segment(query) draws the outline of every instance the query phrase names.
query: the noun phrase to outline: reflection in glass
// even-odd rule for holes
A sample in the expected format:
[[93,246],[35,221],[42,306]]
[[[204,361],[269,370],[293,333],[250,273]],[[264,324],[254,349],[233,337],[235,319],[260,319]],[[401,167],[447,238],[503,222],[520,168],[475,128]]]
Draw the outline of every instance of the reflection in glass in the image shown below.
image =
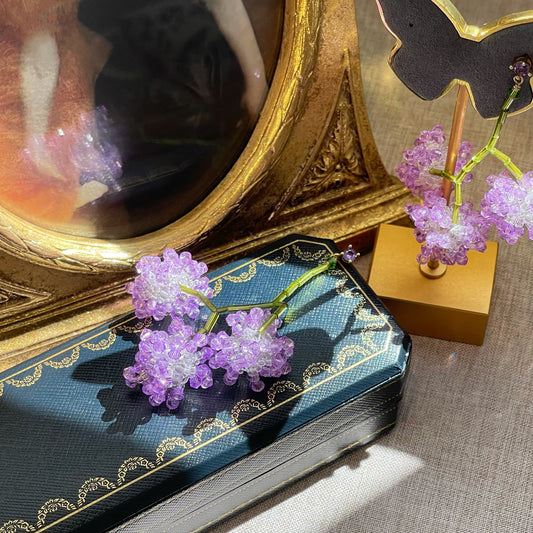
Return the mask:
[[147,233],[174,221],[198,204],[218,183],[237,158],[249,136],[263,104],[276,61],[281,35],[283,0],[77,0],[28,0],[24,2],[0,1],[0,46],[4,60],[0,71],[5,89],[0,97],[0,205],[35,224],[69,233],[107,238],[124,238]]

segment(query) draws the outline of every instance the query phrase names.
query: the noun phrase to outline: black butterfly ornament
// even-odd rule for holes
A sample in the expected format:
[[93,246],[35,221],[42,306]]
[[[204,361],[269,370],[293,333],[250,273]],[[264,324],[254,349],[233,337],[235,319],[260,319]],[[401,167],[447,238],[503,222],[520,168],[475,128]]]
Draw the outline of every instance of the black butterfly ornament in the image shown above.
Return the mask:
[[[457,83],[466,85],[473,105],[484,119],[498,117],[503,100],[513,80],[513,73],[508,67],[519,57],[533,58],[533,10],[517,13],[479,27],[468,25],[453,4],[446,0],[376,0],[384,25],[397,40],[389,59],[391,67],[400,80],[419,97],[425,100],[433,100],[445,94]],[[523,83],[519,97],[513,102],[512,113],[525,110],[533,105],[533,95],[531,83]]]

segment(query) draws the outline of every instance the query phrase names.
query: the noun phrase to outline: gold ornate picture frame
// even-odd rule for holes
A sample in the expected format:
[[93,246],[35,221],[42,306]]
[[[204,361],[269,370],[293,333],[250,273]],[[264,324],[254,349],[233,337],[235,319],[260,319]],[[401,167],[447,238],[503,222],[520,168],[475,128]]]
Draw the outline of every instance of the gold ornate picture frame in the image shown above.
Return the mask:
[[0,209],[0,355],[13,362],[49,344],[109,318],[127,308],[122,286],[132,276],[135,263],[142,255],[159,253],[167,246],[190,250],[210,265],[227,261],[290,233],[302,233],[341,241],[359,236],[362,242],[382,222],[392,221],[402,217],[407,193],[401,185],[386,172],[375,147],[365,109],[359,66],[354,0],[343,0],[333,3],[322,0],[285,0],[281,47],[266,100],[252,134],[237,160],[211,192],[197,205],[175,221],[148,233],[129,238],[108,240],[70,235],[31,223],[1,207]]

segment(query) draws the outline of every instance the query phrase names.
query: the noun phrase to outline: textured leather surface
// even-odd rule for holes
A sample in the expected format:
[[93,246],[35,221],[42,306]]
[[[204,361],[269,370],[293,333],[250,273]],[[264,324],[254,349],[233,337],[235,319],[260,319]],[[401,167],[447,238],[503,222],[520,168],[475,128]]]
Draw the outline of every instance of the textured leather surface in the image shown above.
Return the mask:
[[234,513],[245,508],[316,469],[334,460],[349,450],[374,440],[393,426],[396,420],[398,404],[403,379],[401,377],[371,392],[313,420],[309,423],[251,454],[207,477],[190,490],[182,492],[119,527],[115,533],[141,533],[196,532],[205,530]]
[[[309,433],[301,430],[319,426],[322,418],[333,431],[342,432],[359,417],[360,423],[375,418],[389,425],[393,420],[411,344],[354,269],[340,265],[336,270],[322,274],[291,296],[282,331],[296,342],[291,374],[269,381],[263,393],[251,393],[245,380],[230,388],[223,385],[219,374],[212,389],[187,391],[186,399],[176,411],[151,407],[142,393],[128,389],[123,383],[122,369],[133,361],[140,323],[130,316],[93,331],[0,375],[0,448],[3,462],[0,480],[0,531],[96,531],[108,529],[176,494],[183,494],[183,512],[188,493],[197,503],[202,485],[204,498],[214,500],[232,492],[243,475],[219,474],[251,456],[257,459],[247,463],[248,480],[260,477],[274,458],[267,453],[278,442],[285,456],[275,455],[278,465],[304,455],[315,435],[314,447],[333,438],[324,429]],[[289,283],[336,251],[333,242],[293,235],[250,257],[217,270],[210,275],[216,305],[272,300]],[[343,423],[342,411],[349,404],[355,410]],[[369,421],[367,437],[380,432]],[[261,481],[263,493],[269,490],[267,477]],[[306,439],[287,439],[300,432]],[[288,478],[299,474],[287,468]],[[326,446],[324,459],[332,452]]]

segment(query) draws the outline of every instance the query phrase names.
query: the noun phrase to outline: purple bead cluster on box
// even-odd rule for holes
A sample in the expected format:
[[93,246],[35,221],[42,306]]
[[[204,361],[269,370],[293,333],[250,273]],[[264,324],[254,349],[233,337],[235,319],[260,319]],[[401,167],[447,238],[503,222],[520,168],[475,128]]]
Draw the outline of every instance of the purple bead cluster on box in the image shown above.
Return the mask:
[[126,286],[126,291],[131,294],[138,318],[152,317],[158,321],[169,315],[173,318],[167,331],[145,329],[141,332],[139,345],[134,365],[124,369],[123,373],[127,386],[134,388],[140,385],[154,407],[165,402],[169,409],[176,409],[184,396],[187,383],[194,388],[207,388],[213,384],[212,369],[225,369],[224,382],[228,385],[233,385],[241,374],[245,374],[253,391],[261,391],[265,385],[261,378],[268,377],[279,377],[291,371],[288,359],[292,357],[294,344],[287,336],[279,336],[278,330],[282,322],[277,317],[264,332],[259,331],[271,315],[267,309],[253,308],[248,312],[242,311],[227,315],[226,321],[232,330],[229,335],[224,331],[207,334],[195,331],[182,317],[197,318],[202,301],[197,297],[186,293],[181,288],[186,287],[200,292],[210,299],[213,293],[208,284],[208,278],[202,275],[208,270],[205,264],[194,261],[188,251],[178,255],[172,248],[163,252],[163,261],[158,257],[143,257],[137,265],[138,277]]
[[209,363],[212,368],[225,368],[224,382],[228,385],[233,385],[237,380],[240,374],[246,374],[252,390],[259,392],[265,387],[261,377],[279,377],[290,372],[291,368],[288,359],[292,357],[294,345],[293,341],[285,336],[279,337],[277,330],[281,325],[281,319],[276,319],[263,334],[259,332],[260,328],[271,315],[270,310],[254,308],[248,313],[241,311],[228,315],[226,320],[231,329],[231,336],[222,330],[210,339],[210,347],[217,351],[210,359]]
[[[430,131],[423,131],[416,140],[414,148],[403,153],[404,161],[395,167],[398,177],[413,193],[423,199],[423,204],[407,203],[404,209],[416,226],[415,237],[422,245],[417,261],[422,265],[431,260],[437,260],[444,264],[451,265],[456,264],[465,265],[468,260],[467,254],[468,250],[485,251],[489,230],[493,225],[497,228],[499,236],[513,245],[524,233],[524,226],[529,230],[529,239],[533,239],[533,172],[526,173],[521,180],[514,179],[506,172],[486,178],[489,188],[481,201],[481,210],[475,210],[471,202],[465,202],[459,207],[457,220],[452,222],[453,206],[448,206],[441,187],[442,177],[428,173],[431,168],[444,169],[447,150],[445,137],[440,126],[436,126]],[[459,151],[456,168],[457,173],[470,158],[471,143],[462,142]],[[472,180],[472,175],[468,173],[463,183]]]
[[131,294],[136,316],[140,318],[152,317],[156,320],[161,320],[168,315],[175,317],[186,315],[192,318],[198,317],[200,301],[198,297],[184,293],[180,286],[188,287],[202,293],[208,298],[212,297],[212,290],[209,286],[209,279],[204,275],[208,270],[205,263],[195,261],[189,252],[183,252],[178,255],[175,250],[168,248],[163,253],[163,260],[156,256],[144,256],[136,265],[138,275],[133,282],[128,283],[125,289],[127,293]]
[[141,334],[141,338],[136,356],[134,365],[125,369],[124,374],[126,385],[133,388],[140,384],[144,394],[148,395],[150,402],[154,407],[165,402],[170,409],[176,408],[184,397],[184,388],[188,382],[192,388],[207,388],[213,384],[211,371],[206,363],[211,352],[207,345],[207,336],[202,334],[195,334],[193,328],[184,324],[183,320],[176,317],[167,331],[153,331],[145,328]]

